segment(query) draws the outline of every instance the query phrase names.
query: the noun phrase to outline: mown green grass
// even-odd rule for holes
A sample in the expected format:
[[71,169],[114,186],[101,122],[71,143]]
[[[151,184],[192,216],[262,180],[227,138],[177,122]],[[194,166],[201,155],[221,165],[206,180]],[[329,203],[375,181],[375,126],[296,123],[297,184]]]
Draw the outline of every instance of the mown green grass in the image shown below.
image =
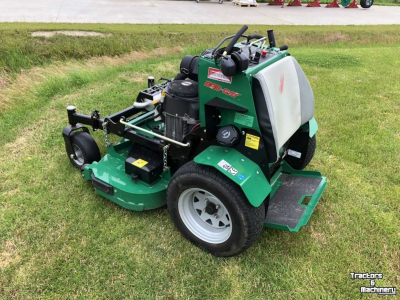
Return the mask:
[[[80,24],[58,24],[2,23],[0,27],[0,76],[6,74],[19,74],[21,70],[37,66],[43,66],[55,60],[65,61],[71,59],[85,59],[95,56],[107,55],[111,56],[124,54],[134,50],[145,50],[171,44],[184,47],[196,47],[196,45],[215,45],[224,37],[230,34],[241,26],[223,25],[214,26],[210,25],[189,26],[181,25],[122,25],[88,24],[84,26],[85,30],[107,33],[115,33],[110,37],[105,38],[97,37],[72,37],[59,35],[51,39],[32,37],[30,32],[41,30],[78,30],[83,28]],[[398,43],[400,39],[399,26],[382,26],[378,28],[373,26],[274,26],[278,43],[286,43],[293,47],[304,45],[314,46],[329,45],[338,46],[377,45]],[[250,26],[248,31],[264,33],[273,26]],[[192,34],[197,27],[201,27],[202,34]]]
[[[5,85],[0,86],[0,99],[5,101],[0,116],[0,298],[28,299],[33,298],[68,299],[75,298],[210,299],[348,299],[359,298],[359,286],[369,286],[369,280],[350,280],[349,272],[382,272],[385,278],[376,282],[378,286],[400,286],[400,203],[399,125],[400,121],[400,62],[396,54],[400,52],[399,27],[276,27],[277,41],[291,44],[290,52],[301,64],[313,87],[316,99],[316,118],[319,124],[317,153],[309,168],[318,170],[328,177],[329,184],[308,225],[295,234],[265,228],[260,238],[252,248],[240,256],[228,259],[216,258],[198,249],[182,238],[171,222],[166,208],[145,212],[128,211],[95,194],[90,184],[82,180],[78,171],[71,166],[65,153],[61,132],[67,124],[66,106],[73,103],[82,114],[98,109],[104,116],[130,105],[140,90],[145,87],[147,75],[174,76],[182,56],[212,46],[221,36],[215,37],[213,27],[203,26],[201,34],[192,26],[112,26],[104,25],[119,38],[119,34],[136,36],[140,40],[143,32],[171,36],[177,31],[189,42],[179,41],[182,50],[164,51],[165,56],[136,54],[139,59],[114,57],[106,61],[90,58],[95,53],[87,53],[85,57],[66,57],[63,63],[57,53],[63,53],[65,44],[57,39],[50,42],[56,51],[40,66],[21,73],[11,72]],[[84,25],[32,24],[32,30],[70,28],[99,30],[103,25]],[[180,39],[142,44],[142,52],[160,46],[169,47]],[[101,132],[94,135],[104,155],[105,149]],[[93,41],[81,39],[78,45],[89,50]],[[1,25],[7,35],[15,25]],[[19,25],[22,32],[28,33],[29,25]],[[228,27],[222,27],[222,32],[229,33]],[[107,44],[107,40],[95,41]],[[366,38],[368,32],[373,39]],[[254,27],[257,31],[265,28]]]

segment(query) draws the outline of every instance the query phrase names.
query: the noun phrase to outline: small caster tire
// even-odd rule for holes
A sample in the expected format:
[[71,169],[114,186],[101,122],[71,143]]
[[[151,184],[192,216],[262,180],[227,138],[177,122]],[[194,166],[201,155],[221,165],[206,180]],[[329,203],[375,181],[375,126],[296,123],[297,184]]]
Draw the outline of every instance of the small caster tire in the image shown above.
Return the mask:
[[101,159],[100,152],[97,144],[93,138],[86,132],[77,132],[70,137],[70,140],[73,151],[73,153],[67,153],[70,160],[72,164],[76,167],[81,170],[83,169],[85,165],[90,164]]

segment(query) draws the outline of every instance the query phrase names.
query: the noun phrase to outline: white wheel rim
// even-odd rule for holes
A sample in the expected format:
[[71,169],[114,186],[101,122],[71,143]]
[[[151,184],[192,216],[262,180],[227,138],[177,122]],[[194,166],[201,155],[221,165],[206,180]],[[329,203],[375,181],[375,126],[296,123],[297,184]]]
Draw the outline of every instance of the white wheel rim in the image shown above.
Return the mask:
[[[197,188],[191,188],[184,191],[180,196],[178,200],[178,212],[184,224],[192,234],[193,234],[198,238],[210,244],[220,244],[228,240],[232,232],[232,224],[231,217],[227,209],[219,199],[205,190]],[[212,214],[208,213],[213,209],[215,210]],[[208,212],[206,211],[206,207],[208,207]]]

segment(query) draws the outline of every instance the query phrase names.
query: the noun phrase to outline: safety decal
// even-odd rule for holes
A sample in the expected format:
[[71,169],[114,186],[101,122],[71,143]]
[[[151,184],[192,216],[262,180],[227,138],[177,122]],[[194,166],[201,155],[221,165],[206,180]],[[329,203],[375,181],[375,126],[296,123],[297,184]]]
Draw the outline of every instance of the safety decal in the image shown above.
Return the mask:
[[225,160],[221,160],[218,164],[218,166],[219,166],[226,171],[228,171],[231,167],[231,165],[227,162]]
[[238,169],[237,171],[236,169],[232,167],[232,165],[227,162],[228,161],[222,160],[218,163],[218,167],[219,165],[223,170],[228,171],[228,173],[234,176],[238,173]]
[[245,145],[247,147],[257,150],[259,149],[260,137],[249,134],[246,134]]
[[289,149],[287,154],[294,157],[299,158],[301,158],[301,153],[296,151],[292,150]]
[[141,168],[148,164],[148,162],[144,160],[140,159],[137,160],[131,164],[137,167]]
[[231,175],[235,176],[238,172],[235,168],[231,167],[228,171]]
[[225,82],[231,84],[232,82],[232,76],[229,77],[224,75],[221,71],[221,70],[214,68],[209,67],[208,74],[207,78],[218,81]]
[[235,123],[243,125],[248,127],[252,127],[253,125],[253,123],[254,117],[247,115],[236,112],[235,115],[234,121]]

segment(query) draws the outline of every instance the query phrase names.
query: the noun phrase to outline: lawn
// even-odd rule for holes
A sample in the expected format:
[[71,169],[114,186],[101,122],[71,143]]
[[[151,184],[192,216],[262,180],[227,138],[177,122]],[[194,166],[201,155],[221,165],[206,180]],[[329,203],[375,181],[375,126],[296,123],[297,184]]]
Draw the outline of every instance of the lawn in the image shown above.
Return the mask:
[[[97,109],[105,116],[130,105],[140,90],[146,87],[146,76],[171,77],[177,73],[180,60],[184,54],[198,54],[201,50],[215,45],[222,37],[233,33],[239,26],[201,26],[201,31],[194,25],[134,25],[0,24],[0,299],[27,299],[34,298],[57,299],[86,298],[195,299],[351,299],[360,297],[360,286],[369,286],[369,280],[350,280],[350,272],[380,272],[385,277],[377,282],[377,286],[400,286],[400,64],[400,26],[337,26],[321,27],[299,26],[278,26],[274,27],[278,45],[286,42],[308,76],[316,97],[316,118],[319,124],[317,154],[308,169],[318,170],[327,177],[329,184],[308,225],[295,234],[266,228],[255,245],[242,255],[230,259],[217,258],[198,249],[185,240],[173,226],[166,208],[143,212],[128,211],[95,194],[90,183],[83,181],[78,171],[71,166],[65,153],[61,131],[67,125],[66,106],[74,104],[82,114]],[[61,30],[93,30],[114,34],[109,38],[59,36],[52,39],[30,37],[30,30]],[[103,154],[105,150],[103,137],[101,132],[94,134]],[[269,27],[252,25],[248,31],[264,33]]]

